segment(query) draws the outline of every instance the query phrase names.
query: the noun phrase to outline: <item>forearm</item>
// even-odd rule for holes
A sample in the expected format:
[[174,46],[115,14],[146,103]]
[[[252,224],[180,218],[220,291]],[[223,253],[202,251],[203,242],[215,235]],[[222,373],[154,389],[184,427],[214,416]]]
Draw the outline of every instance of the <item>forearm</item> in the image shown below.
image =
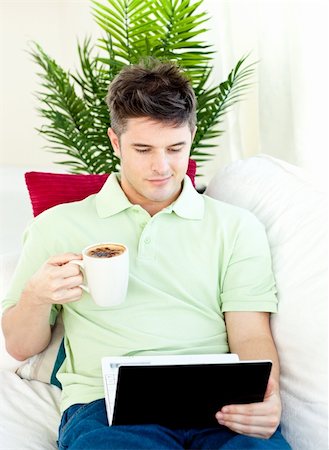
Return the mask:
[[267,335],[261,336],[261,335],[256,338],[244,339],[243,341],[239,341],[230,345],[230,351],[239,355],[239,360],[254,360],[269,359],[273,362],[271,374],[279,388],[280,367],[278,355],[273,340],[271,336]]
[[228,341],[231,352],[238,354],[241,360],[250,360],[271,359],[273,363],[272,370],[264,397],[264,401],[256,403],[238,405],[226,405],[215,415],[220,424],[225,426],[238,433],[261,438],[268,438],[272,436],[280,422],[281,412],[281,404],[279,386],[279,359],[270,329],[269,313],[243,312],[227,312],[225,316],[228,334]]
[[7,351],[10,355],[19,360],[23,360],[40,352],[48,345],[51,337],[51,328],[49,323],[49,319],[51,308],[51,304],[39,305],[35,305],[31,300],[27,294],[23,293],[19,302],[5,312],[2,318],[2,327],[5,338]]
[[83,255],[78,255],[74,253],[66,253],[64,254],[55,256],[48,259],[26,284],[20,299],[16,305],[5,312],[2,319],[2,325],[6,343],[6,347],[9,353],[18,360],[23,360],[44,350],[50,341],[51,335],[51,328],[49,321],[52,305],[60,305],[71,302],[81,300],[82,289],[78,286],[82,283],[82,277],[79,266],[75,264],[69,264],[69,262],[77,259],[81,259]]

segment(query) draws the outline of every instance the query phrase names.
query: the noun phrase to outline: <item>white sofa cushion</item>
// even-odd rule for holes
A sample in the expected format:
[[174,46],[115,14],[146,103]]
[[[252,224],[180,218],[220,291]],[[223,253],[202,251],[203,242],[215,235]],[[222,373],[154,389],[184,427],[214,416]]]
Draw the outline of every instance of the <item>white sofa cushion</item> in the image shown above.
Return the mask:
[[1,182],[0,189],[0,212],[1,222],[0,245],[0,254],[5,254],[20,251],[22,246],[22,234],[28,222],[32,220],[33,216],[28,193],[25,183],[24,175],[25,171],[25,167],[0,167],[0,178]]
[[[16,266],[18,261],[19,256],[19,252],[11,252],[13,253],[0,254],[0,299],[2,300],[8,288]],[[8,353],[5,348],[5,343],[2,331],[2,328],[0,328],[0,369],[15,370],[24,363],[17,360],[11,357]],[[0,316],[2,311],[1,306],[1,301],[0,304]]]
[[279,353],[281,365],[281,387],[283,406],[282,427],[283,433],[295,450],[328,449],[327,414],[327,239],[327,206],[326,195],[313,186],[301,169],[265,155],[260,155],[248,159],[235,162],[219,171],[211,181],[206,191],[207,195],[247,209],[254,213],[266,227],[273,259],[273,267],[278,289],[279,313],[272,315],[271,322],[272,329]]
[[30,381],[24,380],[14,373],[10,371],[0,370],[0,396],[1,400],[0,425],[0,449],[7,450],[57,450],[56,440],[60,419],[59,401],[61,393],[60,389],[54,386],[37,381]]

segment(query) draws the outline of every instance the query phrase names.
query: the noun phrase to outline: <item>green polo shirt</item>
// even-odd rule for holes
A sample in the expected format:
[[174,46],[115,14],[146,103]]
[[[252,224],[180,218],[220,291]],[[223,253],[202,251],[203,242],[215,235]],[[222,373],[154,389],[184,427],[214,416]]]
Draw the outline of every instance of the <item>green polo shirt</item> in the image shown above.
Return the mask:
[[[100,192],[81,201],[57,206],[39,215],[25,232],[23,252],[10,289],[3,303],[4,309],[16,303],[26,282],[50,256],[68,252],[79,252],[90,244],[104,242],[119,242],[129,246],[130,274],[127,298],[122,305],[109,308],[98,307],[85,291],[80,301],[63,305],[62,310],[65,333],[66,358],[58,376],[63,386],[62,411],[73,404],[89,402],[104,397],[101,369],[101,357],[112,355],[145,355],[225,353],[229,351],[223,313],[227,311],[276,311],[277,303],[270,253],[264,228],[250,212],[197,193],[187,176],[184,180],[183,190],[175,202],[152,217],[141,206],[131,204],[121,189],[117,174],[112,174]],[[54,322],[57,310],[54,306],[51,321]]]

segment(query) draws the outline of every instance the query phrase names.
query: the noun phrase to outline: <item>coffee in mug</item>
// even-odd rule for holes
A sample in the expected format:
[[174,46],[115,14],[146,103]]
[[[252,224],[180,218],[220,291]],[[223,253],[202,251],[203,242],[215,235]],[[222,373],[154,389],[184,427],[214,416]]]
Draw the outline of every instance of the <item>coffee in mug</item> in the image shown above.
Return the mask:
[[82,252],[83,260],[74,260],[69,263],[76,263],[81,267],[84,274],[85,283],[79,286],[89,293],[96,304],[102,307],[108,307],[120,305],[125,299],[128,287],[129,271],[129,254],[128,249],[124,244],[112,243],[101,243],[88,246]]
[[101,245],[93,246],[88,250],[87,255],[88,256],[98,258],[109,258],[120,255],[124,252],[126,248],[122,245],[116,244],[107,244],[105,245]]

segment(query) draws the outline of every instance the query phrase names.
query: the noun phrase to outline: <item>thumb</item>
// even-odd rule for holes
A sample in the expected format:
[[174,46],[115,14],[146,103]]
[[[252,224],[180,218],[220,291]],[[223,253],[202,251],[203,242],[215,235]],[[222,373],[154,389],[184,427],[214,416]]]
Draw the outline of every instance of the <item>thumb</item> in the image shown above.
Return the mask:
[[67,253],[55,256],[54,256],[48,259],[47,263],[51,265],[57,266],[61,266],[71,261],[76,260],[80,260],[82,259],[82,255],[80,254],[70,253]]
[[270,376],[268,382],[266,390],[264,397],[264,399],[268,398],[274,394],[278,389],[278,384],[274,378],[272,377],[274,376]]

